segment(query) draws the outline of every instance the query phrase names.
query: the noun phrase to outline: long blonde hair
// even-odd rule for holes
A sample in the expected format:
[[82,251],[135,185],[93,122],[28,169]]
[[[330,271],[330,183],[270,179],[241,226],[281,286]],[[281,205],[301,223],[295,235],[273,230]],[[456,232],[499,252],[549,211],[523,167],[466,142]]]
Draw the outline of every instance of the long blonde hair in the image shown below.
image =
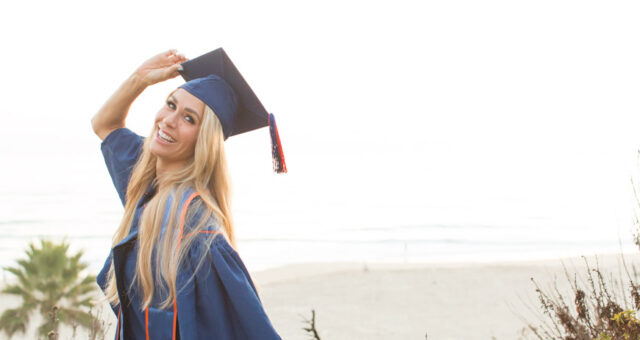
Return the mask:
[[[151,183],[157,188],[160,180],[163,188],[147,203],[139,220],[139,232],[138,237],[139,247],[133,284],[138,284],[142,292],[143,309],[149,306],[154,295],[155,284],[164,292],[159,296],[167,296],[162,302],[160,308],[166,308],[171,305],[177,294],[176,280],[178,268],[194,241],[203,242],[209,247],[218,233],[198,233],[214,223],[235,250],[236,246],[230,203],[231,190],[224,147],[224,139],[221,124],[211,108],[205,105],[204,115],[198,134],[193,158],[183,169],[166,175],[161,180],[156,177],[156,156],[150,152],[150,145],[157,128],[155,124],[148,138],[144,140],[142,153],[134,167],[127,189],[124,215],[113,237],[113,247],[129,234],[137,204]],[[181,198],[190,187],[200,194],[200,200],[194,200],[190,205],[185,219],[192,228],[179,240],[179,213]],[[107,300],[114,305],[119,304],[113,264],[112,262],[108,275],[105,293]],[[161,234],[163,219],[169,199],[172,203],[165,229]],[[197,261],[199,267],[205,259],[207,252],[203,252],[201,258]],[[155,256],[155,270],[151,269],[152,256]],[[195,220],[196,212],[202,216]]]

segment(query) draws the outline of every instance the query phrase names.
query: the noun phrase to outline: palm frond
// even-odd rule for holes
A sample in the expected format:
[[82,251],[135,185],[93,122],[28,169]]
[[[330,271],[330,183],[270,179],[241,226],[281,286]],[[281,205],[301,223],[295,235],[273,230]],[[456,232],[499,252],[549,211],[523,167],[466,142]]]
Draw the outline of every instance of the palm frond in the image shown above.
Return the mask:
[[43,316],[44,322],[38,329],[39,335],[46,336],[52,330],[57,331],[59,323],[49,317],[49,312],[57,305],[59,322],[78,325],[88,328],[93,326],[92,315],[82,309],[92,307],[91,298],[87,295],[93,292],[97,287],[95,281],[96,277],[92,275],[80,276],[89,265],[82,261],[83,251],[79,251],[74,254],[68,254],[69,246],[68,242],[56,243],[46,240],[40,240],[39,247],[35,242],[30,243],[25,251],[26,258],[17,260],[17,266],[3,268],[17,277],[17,283],[3,288],[2,293],[21,297],[23,304],[21,308],[5,311],[0,318],[0,329],[10,336],[17,332],[25,332],[31,312],[37,310]]
[[28,323],[29,319],[28,317],[31,311],[23,306],[24,307],[18,308],[5,310],[0,317],[0,329],[4,332],[10,337],[17,333],[25,333]]

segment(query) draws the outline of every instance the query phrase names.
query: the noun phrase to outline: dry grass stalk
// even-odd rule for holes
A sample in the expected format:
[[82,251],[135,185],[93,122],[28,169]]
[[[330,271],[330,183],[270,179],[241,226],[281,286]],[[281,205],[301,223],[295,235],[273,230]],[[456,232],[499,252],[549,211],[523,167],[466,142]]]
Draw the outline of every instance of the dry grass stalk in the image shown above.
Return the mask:
[[[635,267],[633,266],[633,277],[630,273],[622,255],[622,264],[626,273],[626,279],[621,274],[621,280],[616,280],[612,274],[606,279],[599,267],[597,257],[594,269],[583,256],[587,274],[580,277],[574,273],[573,280],[565,266],[565,272],[571,291],[571,299],[565,298],[558,288],[557,281],[550,290],[542,290],[537,282],[532,278],[546,322],[538,326],[529,323],[528,328],[531,337],[542,340],[550,339],[555,340],[591,340],[640,339],[640,321],[636,313],[640,304],[640,292]],[[623,283],[628,280],[628,284]]]
[[316,329],[315,322],[315,310],[312,309],[312,316],[311,320],[306,320],[303,322],[309,323],[310,327],[302,329],[306,331],[312,333],[313,339],[317,340],[321,340],[320,339],[319,335]]

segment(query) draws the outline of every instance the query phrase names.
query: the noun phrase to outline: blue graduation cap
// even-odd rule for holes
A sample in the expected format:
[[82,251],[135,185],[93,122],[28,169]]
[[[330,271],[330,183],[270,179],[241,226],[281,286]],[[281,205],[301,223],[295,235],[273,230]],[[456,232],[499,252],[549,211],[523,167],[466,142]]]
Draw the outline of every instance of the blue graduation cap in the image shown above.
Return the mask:
[[287,169],[274,115],[268,113],[253,91],[221,47],[194,59],[189,60],[181,64],[183,70],[179,72],[187,83],[179,86],[201,100],[213,110],[220,121],[222,126],[225,140],[232,136],[263,127],[269,126],[271,139],[273,165],[275,173],[286,173]]

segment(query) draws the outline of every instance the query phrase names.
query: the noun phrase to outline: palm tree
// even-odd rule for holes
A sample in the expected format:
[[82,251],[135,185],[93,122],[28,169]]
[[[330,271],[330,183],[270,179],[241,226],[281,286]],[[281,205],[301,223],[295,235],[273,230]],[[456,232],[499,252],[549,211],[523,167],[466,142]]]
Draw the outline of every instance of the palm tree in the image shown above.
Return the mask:
[[4,268],[17,277],[18,282],[3,289],[2,293],[20,296],[22,300],[22,306],[4,311],[0,317],[0,331],[4,331],[9,337],[18,332],[25,333],[32,313],[37,310],[42,314],[44,322],[37,331],[42,336],[46,336],[51,331],[57,332],[59,323],[51,319],[47,314],[56,306],[59,322],[71,325],[77,325],[87,328],[94,326],[91,314],[82,307],[92,307],[90,294],[96,289],[95,276],[89,275],[80,278],[80,272],[87,268],[88,264],[80,261],[83,251],[70,256],[67,253],[69,246],[64,240],[60,245],[47,240],[41,240],[40,249],[32,242],[26,251],[27,259],[17,260],[17,266]]

